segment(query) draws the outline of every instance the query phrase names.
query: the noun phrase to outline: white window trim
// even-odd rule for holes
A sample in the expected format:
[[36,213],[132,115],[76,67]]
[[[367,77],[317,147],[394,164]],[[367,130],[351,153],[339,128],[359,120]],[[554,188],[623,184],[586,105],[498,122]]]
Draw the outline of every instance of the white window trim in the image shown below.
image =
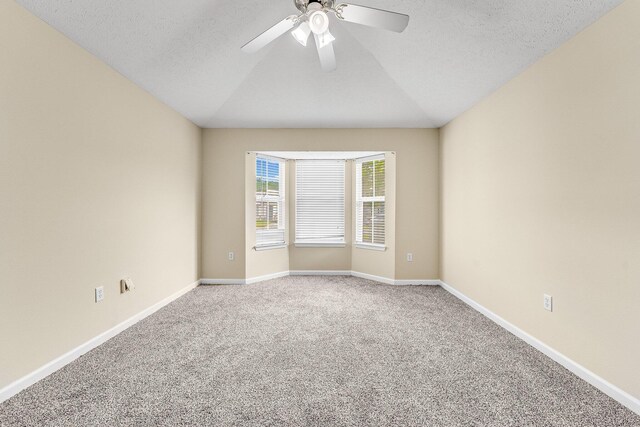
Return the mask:
[[287,246],[286,219],[286,205],[287,201],[286,192],[286,160],[281,158],[259,154],[256,154],[256,162],[254,162],[254,181],[257,181],[257,174],[255,170],[255,164],[259,158],[268,162],[276,162],[280,164],[279,173],[279,196],[266,195],[262,196],[255,195],[256,202],[279,202],[283,212],[279,212],[278,223],[278,229],[265,230],[255,229],[256,239],[259,234],[282,234],[282,240],[268,242],[260,244],[256,243],[255,250],[265,250],[282,248]]
[[[360,220],[357,216],[358,206],[358,202],[385,202],[386,206],[386,190],[385,192],[385,196],[380,196],[366,197],[366,201],[362,195],[358,200],[358,195],[361,190],[357,188],[354,197],[355,202],[354,206],[356,213],[356,220],[354,224],[355,232],[354,247],[361,249],[365,249],[381,251],[386,251],[387,248],[386,243],[387,240],[386,235],[386,222],[385,225],[385,244],[378,244],[358,241],[358,236],[357,225]],[[372,156],[364,157],[355,159],[354,167],[357,172],[357,163],[361,164],[367,162],[379,160],[384,160],[386,164],[386,154],[380,154]],[[356,187],[358,179],[356,175]],[[385,212],[385,223],[386,221],[386,210]]]
[[377,154],[375,155],[366,157],[356,158],[355,161],[358,162],[365,162],[379,160],[386,160],[386,158],[385,154]]
[[258,245],[254,246],[253,250],[258,251],[263,251],[270,250],[287,248],[289,246],[285,243],[283,244],[278,244]]
[[356,248],[361,249],[371,250],[378,251],[386,251],[388,246],[379,244],[363,243],[356,243],[355,246]]

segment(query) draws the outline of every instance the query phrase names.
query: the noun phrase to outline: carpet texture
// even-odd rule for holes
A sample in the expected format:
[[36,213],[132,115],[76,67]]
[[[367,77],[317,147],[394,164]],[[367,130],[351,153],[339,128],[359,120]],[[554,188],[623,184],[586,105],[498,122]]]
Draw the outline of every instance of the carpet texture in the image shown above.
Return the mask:
[[201,286],[52,375],[0,405],[0,426],[13,426],[350,426],[640,426],[640,418],[438,287],[392,287],[352,277],[289,277],[247,286]]

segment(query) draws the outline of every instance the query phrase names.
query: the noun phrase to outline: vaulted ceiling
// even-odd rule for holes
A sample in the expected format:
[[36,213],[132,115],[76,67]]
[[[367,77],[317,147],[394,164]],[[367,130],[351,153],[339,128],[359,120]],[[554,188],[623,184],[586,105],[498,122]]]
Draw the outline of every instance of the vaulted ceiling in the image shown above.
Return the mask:
[[353,3],[410,14],[411,19],[406,32],[399,34],[334,20],[331,25],[338,66],[333,73],[322,72],[313,43],[304,48],[287,34],[256,54],[250,55],[241,52],[240,47],[276,22],[297,12],[292,0],[16,0],[22,5],[153,95],[202,127],[441,127],[619,4],[623,0],[357,0]]

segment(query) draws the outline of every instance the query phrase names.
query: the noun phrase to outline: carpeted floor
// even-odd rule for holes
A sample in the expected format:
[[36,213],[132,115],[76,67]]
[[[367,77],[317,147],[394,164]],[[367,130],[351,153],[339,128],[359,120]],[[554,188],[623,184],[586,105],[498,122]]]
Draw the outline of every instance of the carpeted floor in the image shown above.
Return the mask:
[[577,426],[640,426],[640,418],[451,296],[439,287],[392,287],[350,277],[289,277],[253,285],[200,287],[42,381],[0,405],[0,426],[181,426]]

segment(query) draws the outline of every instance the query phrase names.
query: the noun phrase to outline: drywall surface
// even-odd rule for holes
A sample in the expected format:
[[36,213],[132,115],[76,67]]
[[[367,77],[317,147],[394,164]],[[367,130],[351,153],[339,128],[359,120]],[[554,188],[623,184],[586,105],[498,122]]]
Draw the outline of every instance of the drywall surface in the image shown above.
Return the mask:
[[[201,130],[10,0],[0,3],[0,195],[0,389],[181,289],[198,279],[199,193]],[[130,276],[137,288],[126,295],[119,295],[119,279]],[[104,286],[105,298],[101,303],[94,303],[94,287]]]
[[[248,164],[246,158],[252,151],[392,151],[396,153],[396,213],[395,261],[388,263],[396,265],[384,271],[395,271],[395,279],[432,279],[438,277],[439,213],[439,163],[438,130],[427,129],[206,129],[203,138],[203,236],[202,269],[203,278],[222,279],[244,279],[279,272],[288,255],[292,269],[309,270],[344,270],[346,260],[338,258],[340,251],[315,249],[308,251],[296,248],[276,256],[272,251],[248,252],[245,243],[246,228],[245,211],[248,200],[245,191]],[[405,257],[406,252],[414,253],[414,263],[408,263]],[[228,261],[227,255],[233,249],[237,254],[235,261]],[[248,262],[247,252],[257,257]],[[276,267],[262,267],[273,262]]]
[[[635,397],[640,397],[640,376],[637,371],[640,354],[640,133],[640,1],[629,0],[453,122],[442,129],[442,279],[471,298]],[[543,293],[553,295],[554,313],[543,310]]]

